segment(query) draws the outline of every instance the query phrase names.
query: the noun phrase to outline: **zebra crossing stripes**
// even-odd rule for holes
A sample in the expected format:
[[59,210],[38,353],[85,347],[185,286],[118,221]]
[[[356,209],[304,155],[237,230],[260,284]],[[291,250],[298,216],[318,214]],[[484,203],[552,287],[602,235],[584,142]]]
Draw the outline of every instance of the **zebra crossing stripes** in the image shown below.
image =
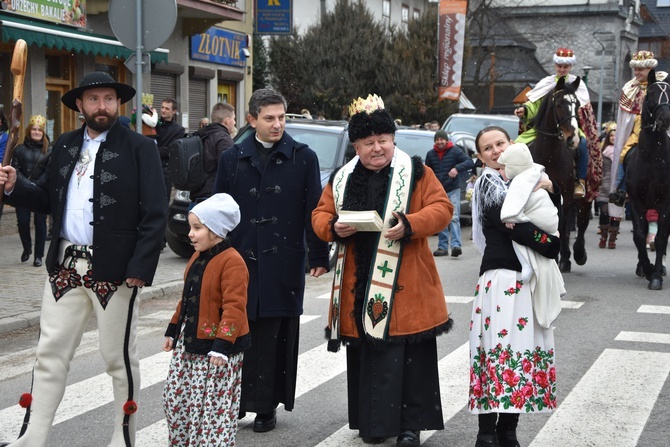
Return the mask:
[[670,344],[670,334],[653,333],[645,332],[635,332],[621,331],[614,340],[619,341],[625,341],[634,342],[651,343]]
[[646,305],[642,305],[638,308],[637,312],[640,313],[663,314],[665,314],[670,315],[670,306],[662,306]]
[[[445,423],[466,407],[467,401],[469,378],[467,372],[469,368],[469,343],[465,343],[440,360],[438,365],[439,373],[443,416]],[[349,429],[349,425],[345,425],[315,447],[337,447],[346,446],[353,447],[366,445],[358,435],[358,431]],[[432,431],[422,431],[420,435],[422,444],[436,432]],[[387,439],[385,444],[391,445],[395,444],[395,439]]]
[[531,443],[529,447],[562,446],[590,446],[625,447],[635,446],[670,371],[670,353],[606,349],[572,390],[559,404],[557,409]]

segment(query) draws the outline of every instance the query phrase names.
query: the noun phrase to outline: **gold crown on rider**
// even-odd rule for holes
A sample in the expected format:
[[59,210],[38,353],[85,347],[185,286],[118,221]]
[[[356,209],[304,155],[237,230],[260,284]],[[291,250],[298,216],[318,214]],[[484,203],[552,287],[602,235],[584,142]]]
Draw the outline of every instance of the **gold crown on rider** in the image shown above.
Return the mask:
[[364,99],[360,97],[353,101],[349,108],[349,112],[350,116],[354,115],[361,112],[365,112],[369,114],[377,110],[384,109],[384,103],[381,97],[380,97],[375,94],[370,94]]
[[142,94],[142,104],[144,105],[153,106],[154,96],[153,94],[143,93]]
[[553,57],[554,63],[560,65],[575,65],[576,59],[574,51],[568,48],[558,48]]
[[644,50],[641,50],[634,54],[628,65],[632,68],[652,68],[657,67],[658,63],[653,52]]
[[29,126],[33,126],[33,125],[42,129],[45,129],[46,125],[46,119],[44,116],[40,115],[34,115],[30,118],[29,122]]

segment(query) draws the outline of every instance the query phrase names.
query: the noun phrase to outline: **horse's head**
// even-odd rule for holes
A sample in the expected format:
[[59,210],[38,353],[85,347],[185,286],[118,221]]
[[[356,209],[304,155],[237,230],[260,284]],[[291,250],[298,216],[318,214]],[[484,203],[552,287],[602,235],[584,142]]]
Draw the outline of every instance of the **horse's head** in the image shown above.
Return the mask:
[[539,134],[564,141],[568,141],[575,135],[578,128],[577,117],[576,113],[579,107],[579,102],[576,96],[576,91],[581,79],[578,77],[574,82],[566,84],[564,78],[559,79],[553,91],[544,98],[536,115],[530,124]]
[[642,112],[642,123],[643,127],[655,131],[668,131],[670,128],[670,86],[667,82],[661,81],[657,81],[655,70],[651,69],[648,75],[648,82],[646,95]]
[[563,135],[563,139],[570,142],[572,138],[576,133],[578,128],[577,111],[580,105],[576,95],[577,88],[582,80],[578,77],[571,83],[566,83],[564,78],[560,78],[552,94],[557,125]]

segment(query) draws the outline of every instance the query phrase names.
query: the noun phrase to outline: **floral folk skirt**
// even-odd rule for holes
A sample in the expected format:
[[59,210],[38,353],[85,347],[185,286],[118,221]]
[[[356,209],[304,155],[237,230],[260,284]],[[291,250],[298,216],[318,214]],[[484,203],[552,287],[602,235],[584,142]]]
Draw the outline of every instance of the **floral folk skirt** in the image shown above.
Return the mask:
[[185,352],[181,334],[174,349],[163,395],[165,411],[168,427],[170,446],[216,447],[234,446],[238,423],[241,387],[243,353],[230,356],[228,362],[221,366],[210,365],[208,356]]
[[470,326],[470,379],[468,408],[471,413],[479,414],[492,412],[525,413],[550,412],[556,407],[556,377],[553,328],[544,329],[535,322],[529,287],[521,279],[521,273],[510,270],[501,269],[486,271],[480,278],[476,287]]

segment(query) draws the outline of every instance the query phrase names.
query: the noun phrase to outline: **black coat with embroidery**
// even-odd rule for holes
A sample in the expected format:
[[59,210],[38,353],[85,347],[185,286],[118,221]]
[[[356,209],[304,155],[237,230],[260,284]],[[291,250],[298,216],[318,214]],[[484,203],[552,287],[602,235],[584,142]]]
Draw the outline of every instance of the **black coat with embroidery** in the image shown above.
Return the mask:
[[[158,152],[153,141],[122,126],[117,121],[110,130],[105,141],[100,145],[95,162],[93,196],[89,199],[93,204],[93,234],[92,279],[98,281],[121,281],[127,278],[138,278],[150,284],[154,276],[163,242],[167,218],[167,209],[162,172]],[[53,238],[47,254],[45,265],[50,274],[57,266],[59,249],[69,183],[83,145],[84,127],[62,135],[55,144],[42,181],[35,184],[20,176],[12,193],[6,198],[7,203],[41,213],[51,213],[54,221]]]

